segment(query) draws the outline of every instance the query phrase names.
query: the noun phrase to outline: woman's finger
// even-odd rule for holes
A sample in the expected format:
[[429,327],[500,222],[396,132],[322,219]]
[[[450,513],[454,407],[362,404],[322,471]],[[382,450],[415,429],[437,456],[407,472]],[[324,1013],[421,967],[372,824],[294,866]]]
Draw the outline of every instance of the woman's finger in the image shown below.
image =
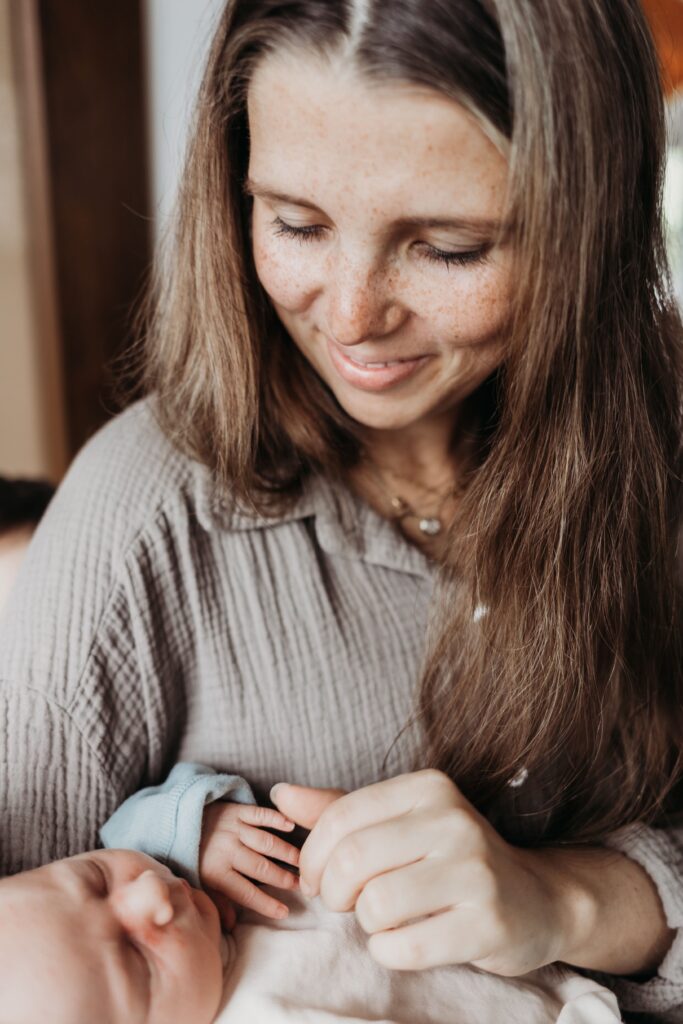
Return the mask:
[[480,914],[484,914],[483,907],[491,895],[493,883],[482,866],[473,860],[459,864],[445,864],[442,857],[424,859],[404,867],[373,877],[364,888],[355,904],[356,917],[366,933],[371,934],[400,927],[420,917],[455,909],[478,905]]
[[287,916],[289,911],[286,905],[262,890],[247,878],[235,871],[229,871],[221,888],[225,896],[239,905],[272,919],[281,919]]
[[326,807],[302,848],[300,860],[301,890],[306,897],[319,893],[322,874],[335,846],[348,835],[366,827],[427,807],[470,806],[454,784],[441,772],[429,769],[402,775],[359,789],[342,797]]
[[290,890],[298,887],[298,879],[295,874],[275,864],[266,858],[250,850],[246,847],[242,847],[235,852],[232,867],[241,874],[256,881],[280,888]]
[[343,838],[335,847],[324,869],[320,883],[320,895],[326,906],[335,912],[352,910],[361,891],[374,877],[437,855],[446,856],[456,861],[464,860],[482,846],[481,833],[471,812],[460,807],[437,812],[432,809],[410,815],[409,823],[405,815],[356,831]]
[[297,824],[307,829],[312,829],[327,806],[346,794],[346,791],[338,789],[327,789],[302,786],[286,783],[279,783],[271,788],[270,798],[287,817]]
[[259,827],[273,828],[282,831],[292,831],[296,824],[279,811],[269,808],[253,805],[245,804],[239,806],[238,816],[240,821],[248,825]]
[[480,911],[472,907],[465,907],[443,912],[397,929],[380,932],[371,936],[368,941],[368,949],[373,959],[385,967],[396,970],[422,970],[437,966],[470,963],[488,956],[491,950],[490,944],[483,933]]
[[255,828],[248,825],[244,825],[239,828],[238,835],[241,842],[251,850],[266,857],[271,857],[294,866],[298,866],[300,851],[290,843],[259,828]]

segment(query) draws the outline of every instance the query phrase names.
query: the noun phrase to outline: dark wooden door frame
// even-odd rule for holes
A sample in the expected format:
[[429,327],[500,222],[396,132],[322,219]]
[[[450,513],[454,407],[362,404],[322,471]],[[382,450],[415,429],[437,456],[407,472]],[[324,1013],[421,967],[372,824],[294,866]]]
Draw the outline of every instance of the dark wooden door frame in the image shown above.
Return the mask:
[[24,125],[27,186],[31,216],[36,294],[42,332],[55,334],[59,365],[52,369],[61,378],[68,457],[115,411],[112,362],[132,340],[132,310],[142,288],[151,256],[151,240],[143,19],[140,0],[118,0],[115,4],[70,0],[12,0],[12,13]]

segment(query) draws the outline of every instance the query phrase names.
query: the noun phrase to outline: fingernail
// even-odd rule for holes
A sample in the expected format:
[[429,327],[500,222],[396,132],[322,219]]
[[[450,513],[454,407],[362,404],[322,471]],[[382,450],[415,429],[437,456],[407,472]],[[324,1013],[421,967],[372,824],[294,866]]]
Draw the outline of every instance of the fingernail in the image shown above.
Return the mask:
[[277,797],[278,791],[286,785],[286,783],[278,783],[273,785],[270,791],[270,797],[271,801],[275,802]]

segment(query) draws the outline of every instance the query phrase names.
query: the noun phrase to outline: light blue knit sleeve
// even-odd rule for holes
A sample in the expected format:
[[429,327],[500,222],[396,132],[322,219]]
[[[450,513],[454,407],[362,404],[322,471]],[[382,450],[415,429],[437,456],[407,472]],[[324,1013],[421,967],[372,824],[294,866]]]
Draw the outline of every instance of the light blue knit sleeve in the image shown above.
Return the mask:
[[250,787],[241,777],[217,772],[211,768],[195,763],[179,763],[172,770],[165,782],[158,786],[147,787],[132,795],[117,809],[100,830],[100,838],[105,848],[132,849],[145,853],[165,864],[175,873],[184,877],[195,887],[200,887],[199,870],[199,853],[204,807],[217,800],[229,800],[236,803],[256,804]]

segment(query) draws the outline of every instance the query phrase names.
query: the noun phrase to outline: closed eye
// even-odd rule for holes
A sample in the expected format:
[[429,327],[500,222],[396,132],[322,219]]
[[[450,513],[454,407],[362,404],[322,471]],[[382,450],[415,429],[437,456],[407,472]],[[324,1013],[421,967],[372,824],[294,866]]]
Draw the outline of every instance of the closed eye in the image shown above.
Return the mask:
[[479,264],[485,262],[490,252],[490,246],[484,246],[478,249],[464,252],[452,252],[444,251],[432,246],[423,243],[424,247],[423,254],[425,258],[433,262],[445,264],[447,266],[456,265],[465,266],[475,264]]
[[[415,243],[419,248],[421,255],[430,262],[446,265],[468,266],[485,262],[488,257],[491,248],[488,244],[471,251],[459,252],[450,252],[439,249],[426,243]],[[315,225],[295,226],[288,224],[278,216],[271,222],[276,236],[293,238],[302,243],[313,241],[322,237],[327,229],[322,225]]]
[[109,891],[109,881],[106,873],[97,860],[91,859],[73,863],[78,863],[82,870],[81,879],[85,881],[90,892],[98,898],[103,898],[107,896]]
[[326,229],[321,225],[312,225],[296,227],[288,224],[278,217],[272,222],[275,229],[275,235],[295,238],[303,242],[310,239],[321,237]]

